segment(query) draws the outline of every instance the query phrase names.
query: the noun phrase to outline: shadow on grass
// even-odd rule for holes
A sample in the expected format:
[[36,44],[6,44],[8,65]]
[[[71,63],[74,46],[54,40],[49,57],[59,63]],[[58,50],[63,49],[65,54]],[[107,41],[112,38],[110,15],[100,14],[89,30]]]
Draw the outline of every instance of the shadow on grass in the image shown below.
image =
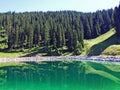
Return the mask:
[[88,55],[89,56],[94,56],[92,55],[96,56],[99,55],[108,47],[112,45],[117,44],[117,39],[116,35],[113,35],[113,36],[102,42],[98,44],[93,46],[90,51]]
[[21,51],[14,51],[4,50],[0,50],[0,52],[5,53],[12,53],[10,54],[14,53],[23,52]]
[[36,48],[38,47],[35,48],[29,52],[27,52],[29,53],[23,56],[20,57],[28,57],[35,56],[44,52],[44,49],[40,47],[41,48]]

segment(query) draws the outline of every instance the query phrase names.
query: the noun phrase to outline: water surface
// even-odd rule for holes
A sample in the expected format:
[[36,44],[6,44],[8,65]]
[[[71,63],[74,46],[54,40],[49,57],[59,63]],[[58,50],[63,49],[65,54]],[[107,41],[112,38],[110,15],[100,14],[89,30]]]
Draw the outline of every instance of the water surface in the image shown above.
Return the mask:
[[74,61],[59,61],[53,62],[43,62],[37,63],[33,62],[19,63],[15,63],[5,64],[1,63],[0,68],[0,90],[120,90],[120,65],[117,65],[113,63],[106,64],[102,63],[92,62]]

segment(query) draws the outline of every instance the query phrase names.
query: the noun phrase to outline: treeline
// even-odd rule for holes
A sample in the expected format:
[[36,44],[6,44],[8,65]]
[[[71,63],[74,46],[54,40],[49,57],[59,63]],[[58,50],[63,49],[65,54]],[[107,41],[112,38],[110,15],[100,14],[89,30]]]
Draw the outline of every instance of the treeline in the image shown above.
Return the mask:
[[4,35],[4,37],[6,36],[8,40],[6,41],[5,39],[4,44],[5,42],[8,46],[9,51],[10,50],[17,49],[21,49],[34,47],[39,46],[44,46],[46,53],[48,50],[49,46],[50,46],[54,49],[64,47],[62,46],[66,46],[68,49],[68,51],[72,51],[78,49],[81,51],[84,46],[83,38],[84,39],[89,39],[94,38],[106,32],[111,28],[114,26],[114,21],[113,17],[114,13],[113,9],[109,9],[109,10],[98,11],[94,13],[84,13],[72,11],[68,11],[50,12],[31,12],[17,13],[13,12],[1,13],[0,16],[0,26],[1,30],[5,31],[6,35]]
[[120,43],[120,5],[117,7],[115,7],[114,14],[114,22],[117,33],[116,33],[119,39],[118,38],[118,43]]

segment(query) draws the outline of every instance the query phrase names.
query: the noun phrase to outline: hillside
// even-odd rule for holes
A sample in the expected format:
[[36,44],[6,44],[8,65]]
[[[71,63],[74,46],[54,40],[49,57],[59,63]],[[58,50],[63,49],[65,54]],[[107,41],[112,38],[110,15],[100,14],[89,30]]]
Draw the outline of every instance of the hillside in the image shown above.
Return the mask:
[[114,44],[116,45],[112,45],[106,48],[102,53],[102,55],[111,55],[115,56],[117,56],[115,55],[120,56],[120,45]]
[[[117,54],[115,55],[120,55],[119,50],[119,45],[115,45],[117,44],[117,38],[115,34],[116,33],[115,29],[111,29],[111,30],[104,34],[96,38],[92,39],[88,39],[84,40],[84,48],[81,54],[79,55],[83,56],[90,55],[88,56],[103,55],[114,55],[109,53],[111,53],[115,51],[113,50],[118,50],[118,54],[116,51]],[[23,51],[11,51],[5,52],[7,51],[1,51],[0,53],[0,57],[14,57],[29,56],[34,56],[38,55],[42,56],[51,55],[49,54],[51,53],[46,53],[44,52],[44,48],[42,47],[34,47],[36,48],[26,49]],[[69,52],[67,49],[67,47],[62,47],[64,48],[58,48],[58,50],[57,52],[54,48],[51,52],[53,53],[50,54],[56,55],[57,55],[58,51],[62,52],[62,54],[60,55],[65,56],[69,56],[74,55],[74,54],[73,50],[72,52]],[[112,46],[110,45],[114,45],[114,47]],[[51,49],[51,47],[48,48]]]
[[[40,47],[41,49],[41,47],[45,48],[43,49],[44,53],[47,53],[47,55],[61,55],[65,53],[63,52],[72,52],[77,51],[81,52],[84,46],[84,44],[83,40],[86,39],[92,39],[97,37],[105,33],[111,29],[114,25],[113,15],[114,11],[113,9],[107,9],[109,10],[105,10],[97,11],[93,13],[85,13],[74,11],[66,11],[46,12],[27,12],[19,13],[13,12],[1,13],[0,16],[0,51],[23,51],[26,49],[28,49]],[[65,46],[67,49],[66,51],[60,49],[63,49]],[[74,55],[78,55],[81,53],[74,53]],[[55,52],[57,53],[52,53]]]
[[93,55],[93,56],[97,55],[101,55],[102,52],[108,47],[112,45],[117,44],[117,38],[115,34],[117,32],[113,29],[111,29],[111,30],[104,34],[96,38],[87,40],[84,40],[85,47],[84,51],[81,55],[85,56],[83,55],[89,55],[89,56]]
[[[120,7],[116,7],[115,9],[111,9],[98,11],[91,13],[85,13],[74,11],[66,11],[46,12],[27,12],[19,13],[13,12],[1,13],[0,18],[0,57],[11,57],[32,56],[63,56],[78,55],[84,56],[111,55],[119,55],[119,49],[114,51],[112,49],[117,48],[115,47],[120,48],[117,45],[120,30],[119,27],[120,27],[119,22],[119,9]],[[115,30],[111,28],[115,28],[117,30]],[[113,45],[115,46],[110,46]]]

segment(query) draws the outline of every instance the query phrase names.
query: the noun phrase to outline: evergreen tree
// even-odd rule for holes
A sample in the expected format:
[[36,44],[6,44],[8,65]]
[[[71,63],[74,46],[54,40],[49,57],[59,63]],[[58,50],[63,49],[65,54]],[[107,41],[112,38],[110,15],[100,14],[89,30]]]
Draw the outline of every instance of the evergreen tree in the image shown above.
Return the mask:
[[[113,11],[112,9],[108,10],[99,11],[92,13],[84,13],[72,11],[67,11],[47,12],[31,12],[17,13],[13,12],[1,13],[0,16],[0,27],[4,28],[6,35],[8,38],[6,42],[3,42],[7,44],[9,50],[19,49],[24,50],[24,48],[30,48],[40,46],[44,46],[46,52],[50,52],[56,50],[56,52],[60,52],[60,50],[56,48],[61,48],[65,46],[68,48],[68,51],[76,51],[74,50],[82,51],[82,50],[84,46],[84,39],[91,39],[96,37],[108,31],[109,31],[109,29],[113,27],[113,24],[115,20],[115,24],[117,31],[117,35],[119,36],[120,31],[119,27],[120,20],[118,19],[120,14],[119,13],[119,8],[117,7],[114,12],[114,20],[113,19]],[[78,48],[79,46],[79,49],[75,49]]]
[[8,37],[7,37],[5,28],[1,27],[0,30],[0,49],[2,49],[6,48],[8,39]]
[[114,22],[116,29],[117,33],[116,33],[119,38],[120,36],[120,4],[119,7],[116,7],[114,13],[114,21],[115,23]]

